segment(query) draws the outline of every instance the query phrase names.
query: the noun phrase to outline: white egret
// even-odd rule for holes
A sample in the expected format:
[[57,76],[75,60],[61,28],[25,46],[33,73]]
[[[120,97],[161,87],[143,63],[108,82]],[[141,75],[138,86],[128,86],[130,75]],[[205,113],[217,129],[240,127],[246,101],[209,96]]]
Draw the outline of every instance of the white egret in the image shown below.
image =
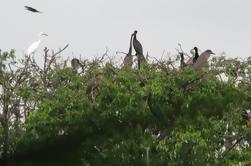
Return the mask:
[[207,50],[202,53],[201,54],[193,65],[193,68],[197,70],[198,70],[206,66],[208,62],[208,60],[211,54],[215,54],[210,50]]
[[48,35],[42,32],[41,31],[38,35],[38,37],[39,39],[35,42],[31,44],[27,50],[27,52],[26,52],[28,56],[33,55],[34,55],[37,50],[39,46],[42,41],[42,37],[44,36],[48,36]]

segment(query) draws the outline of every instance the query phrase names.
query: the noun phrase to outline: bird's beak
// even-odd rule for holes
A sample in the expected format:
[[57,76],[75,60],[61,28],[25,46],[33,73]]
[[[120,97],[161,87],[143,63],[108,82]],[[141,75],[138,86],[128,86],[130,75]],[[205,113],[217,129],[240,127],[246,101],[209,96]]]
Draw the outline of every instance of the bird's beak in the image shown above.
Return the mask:
[[213,51],[211,54],[215,55],[215,53]]
[[41,35],[45,36],[49,36],[47,34],[44,33]]

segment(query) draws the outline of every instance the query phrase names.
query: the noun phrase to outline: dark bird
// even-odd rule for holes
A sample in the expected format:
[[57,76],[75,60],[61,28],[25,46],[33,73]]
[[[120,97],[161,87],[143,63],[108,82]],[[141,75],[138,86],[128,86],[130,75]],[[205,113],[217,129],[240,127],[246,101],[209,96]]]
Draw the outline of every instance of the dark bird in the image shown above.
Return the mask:
[[136,55],[138,58],[138,69],[140,69],[140,65],[147,62],[146,61],[146,60],[143,54],[143,48],[141,44],[137,39],[136,34],[137,36],[137,30],[135,30],[133,34],[133,46],[136,53]]
[[195,52],[193,60],[193,64],[196,62],[199,57],[198,48],[196,47],[194,47]]
[[143,56],[143,48],[141,44],[137,39],[137,35],[136,37],[137,33],[137,30],[135,30],[133,34],[134,38],[133,39],[133,46],[135,50],[136,54],[142,54]]
[[198,54],[197,53],[196,57],[199,57],[199,52],[200,50],[196,47],[195,47],[191,49],[190,52],[192,54],[191,58],[190,56],[189,58],[186,62],[187,65],[192,65],[196,62],[198,58],[195,58],[196,51]]
[[179,52],[180,58],[181,56],[180,63],[180,68],[184,68],[186,65],[186,63],[184,61],[184,53],[183,52]]
[[133,35],[135,34],[131,34],[130,43],[129,50],[125,57],[123,61],[124,66],[127,67],[131,67],[133,64],[132,47],[132,43]]
[[42,12],[37,10],[37,9],[27,6],[23,6],[27,9],[26,10],[36,13],[42,13]]

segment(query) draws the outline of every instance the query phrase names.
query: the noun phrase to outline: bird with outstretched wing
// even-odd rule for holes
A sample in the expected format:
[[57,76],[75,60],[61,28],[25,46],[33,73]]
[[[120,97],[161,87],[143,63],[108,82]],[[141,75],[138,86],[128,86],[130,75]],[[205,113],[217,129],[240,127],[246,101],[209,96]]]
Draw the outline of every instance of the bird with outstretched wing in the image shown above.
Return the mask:
[[36,9],[32,7],[28,6],[24,6],[26,10],[36,13],[41,13],[43,12],[39,11]]

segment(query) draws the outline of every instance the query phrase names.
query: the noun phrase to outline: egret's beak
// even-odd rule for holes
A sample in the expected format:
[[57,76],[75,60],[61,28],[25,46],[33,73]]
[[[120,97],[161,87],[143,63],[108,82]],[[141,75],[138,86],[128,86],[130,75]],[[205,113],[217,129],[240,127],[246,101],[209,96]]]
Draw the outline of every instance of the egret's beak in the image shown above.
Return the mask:
[[213,51],[211,54],[215,55],[215,53]]

